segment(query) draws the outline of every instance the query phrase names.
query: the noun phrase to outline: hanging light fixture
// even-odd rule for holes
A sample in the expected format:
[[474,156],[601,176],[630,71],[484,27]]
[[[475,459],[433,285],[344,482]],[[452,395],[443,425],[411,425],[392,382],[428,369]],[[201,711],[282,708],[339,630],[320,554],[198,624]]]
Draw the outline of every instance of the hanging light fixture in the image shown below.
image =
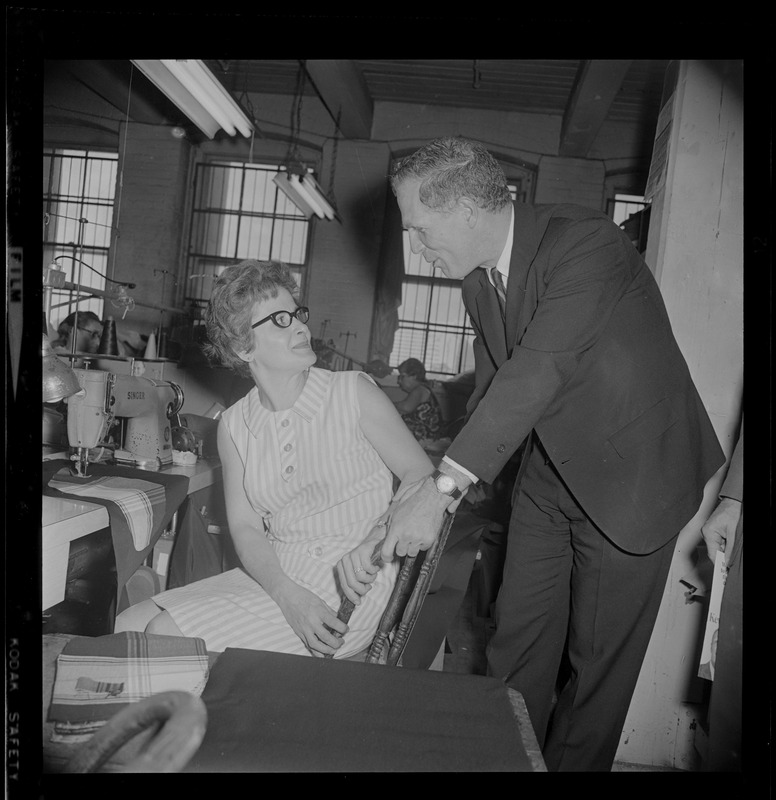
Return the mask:
[[288,152],[283,168],[274,176],[273,181],[276,185],[304,215],[308,220],[313,216],[323,219],[341,221],[334,205],[302,161],[299,152],[298,143],[301,121],[301,111],[306,73],[304,65],[300,63],[296,89],[292,109],[292,118]]
[[309,220],[314,214],[318,218],[331,220],[339,218],[317,182],[302,165],[288,165],[285,170],[276,174],[273,181],[278,187]]
[[211,140],[222,127],[230,137],[239,133],[248,138],[253,134],[254,126],[231,95],[201,60],[177,60],[173,59],[147,60],[131,59],[132,63],[150,80]]

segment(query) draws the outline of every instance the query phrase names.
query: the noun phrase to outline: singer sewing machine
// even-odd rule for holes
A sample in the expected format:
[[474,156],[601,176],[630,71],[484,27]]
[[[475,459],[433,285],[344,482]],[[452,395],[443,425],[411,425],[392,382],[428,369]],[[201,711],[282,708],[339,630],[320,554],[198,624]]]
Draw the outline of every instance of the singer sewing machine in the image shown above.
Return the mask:
[[[178,413],[183,404],[183,392],[179,386],[171,382],[116,374],[100,370],[73,369],[83,390],[67,398],[67,429],[69,445],[77,450],[71,457],[75,464],[75,474],[86,478],[90,451],[103,445],[115,448],[113,453],[116,463],[130,465],[140,469],[156,470],[172,462],[172,449],[171,418]],[[118,422],[122,429],[118,442],[106,442],[109,433]]]

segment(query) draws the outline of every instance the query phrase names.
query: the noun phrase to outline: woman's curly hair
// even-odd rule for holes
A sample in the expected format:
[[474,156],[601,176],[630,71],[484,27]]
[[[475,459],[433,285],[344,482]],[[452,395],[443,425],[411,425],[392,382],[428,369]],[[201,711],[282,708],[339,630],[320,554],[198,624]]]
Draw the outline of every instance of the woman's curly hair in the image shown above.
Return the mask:
[[225,268],[216,281],[205,315],[206,332],[208,340],[203,346],[203,351],[211,362],[228,367],[246,377],[252,377],[247,363],[239,357],[238,352],[250,352],[253,348],[253,332],[250,326],[252,312],[254,304],[277,296],[280,289],[285,287],[295,298],[300,290],[288,266],[280,261],[245,260],[237,264]]

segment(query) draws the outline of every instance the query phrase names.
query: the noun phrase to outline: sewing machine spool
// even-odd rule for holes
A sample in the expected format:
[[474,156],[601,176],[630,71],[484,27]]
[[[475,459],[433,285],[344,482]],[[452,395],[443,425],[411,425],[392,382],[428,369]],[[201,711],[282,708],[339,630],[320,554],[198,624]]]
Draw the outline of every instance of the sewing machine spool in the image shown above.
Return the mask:
[[119,355],[117,336],[116,331],[115,320],[111,317],[107,317],[103,324],[103,329],[98,349],[98,354],[109,355]]

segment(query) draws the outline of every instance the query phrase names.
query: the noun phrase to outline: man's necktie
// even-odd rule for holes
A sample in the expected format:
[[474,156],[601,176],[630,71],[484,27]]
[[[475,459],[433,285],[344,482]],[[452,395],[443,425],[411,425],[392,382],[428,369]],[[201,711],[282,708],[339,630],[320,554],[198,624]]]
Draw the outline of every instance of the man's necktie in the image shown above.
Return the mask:
[[502,276],[496,266],[491,269],[491,274],[495,287],[498,299],[502,317],[502,319],[505,319],[506,296],[506,289],[504,285]]

